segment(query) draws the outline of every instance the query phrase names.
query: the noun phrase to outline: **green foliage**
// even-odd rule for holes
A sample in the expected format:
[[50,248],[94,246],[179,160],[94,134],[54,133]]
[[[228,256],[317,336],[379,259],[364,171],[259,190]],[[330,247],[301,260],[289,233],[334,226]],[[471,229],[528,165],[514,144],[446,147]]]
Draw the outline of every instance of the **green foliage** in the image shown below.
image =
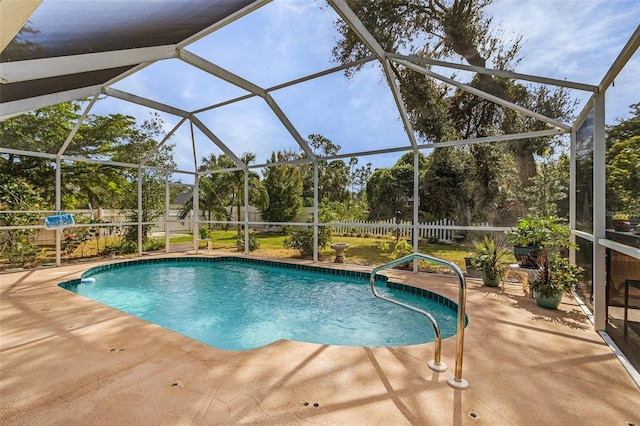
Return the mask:
[[506,246],[504,241],[493,237],[485,236],[482,241],[475,244],[474,247],[475,251],[473,257],[471,258],[471,262],[479,271],[484,272],[490,277],[493,277],[497,275],[502,276],[506,269],[505,258],[509,255],[510,251]]
[[[44,201],[40,195],[40,191],[35,188],[24,179],[13,179],[9,181],[4,181],[0,186],[0,226],[21,226],[34,225],[42,219],[40,213],[6,213],[14,211],[38,211],[44,207]],[[0,255],[6,253],[11,263],[22,264],[35,258],[38,249],[35,243],[37,234],[31,229],[4,230],[0,238]]]
[[99,253],[103,255],[115,253],[124,254],[132,254],[137,253],[137,244],[136,242],[123,239],[118,244],[111,247],[105,248],[105,250]]
[[[63,236],[61,243],[61,249],[68,255],[72,255],[79,247],[83,250],[85,243],[92,237],[88,228],[78,228],[71,231],[76,231],[74,232],[66,232]],[[81,252],[81,256],[84,254]]]
[[395,244],[392,254],[392,258],[395,260],[414,253],[413,246],[405,240],[401,239]]
[[[314,252],[314,236],[313,227],[310,226],[309,228],[291,231],[290,235],[284,242],[284,247],[294,249],[299,251],[302,257],[307,258],[312,257]],[[322,250],[331,242],[331,231],[330,227],[318,227],[318,249]]]
[[[65,155],[103,159],[134,164],[146,157],[148,153],[155,152],[147,160],[147,165],[174,167],[171,157],[172,145],[166,144],[156,151],[157,137],[163,133],[160,117],[156,114],[139,126],[133,117],[117,114],[98,116],[89,114],[64,152]],[[64,208],[76,208],[91,203],[94,207],[107,206],[114,208],[124,208],[137,193],[134,179],[138,171],[85,162],[62,161],[61,166],[63,174],[62,199],[65,203]],[[5,147],[37,152],[58,153],[79,117],[80,103],[74,102],[47,107],[0,122],[0,139]],[[14,154],[0,156],[0,179],[9,181],[19,178],[42,190],[42,197],[52,207],[55,202],[55,162],[50,159]]]
[[526,194],[526,198],[530,203],[529,212],[531,216],[537,216],[544,217],[557,216],[560,212],[560,207],[559,203],[563,200],[567,200],[565,203],[567,207],[561,210],[568,213],[568,204],[569,160],[566,154],[556,157],[547,152],[543,157],[541,161],[537,163],[537,173],[532,179],[532,185],[525,190]]
[[[349,197],[348,187],[349,185],[349,167],[343,160],[335,160],[330,162],[323,160],[318,161],[318,199],[326,199],[332,202],[345,202]],[[341,146],[333,144],[333,142],[319,134],[310,134],[308,138],[307,142],[313,153],[319,157],[323,157],[335,155],[340,151]],[[299,166],[302,176],[304,205],[311,206],[314,195],[314,169],[312,163],[304,163]],[[306,158],[306,152],[300,156]]]
[[450,218],[461,224],[469,223],[470,209],[473,197],[471,195],[471,178],[469,174],[472,169],[471,165],[473,160],[471,156],[463,150],[455,148],[442,148],[434,151],[428,158],[425,171],[420,181],[420,195],[421,203],[420,210],[428,214],[429,219]]
[[632,216],[640,217],[640,103],[631,106],[634,116],[615,125],[607,128],[606,178],[607,182],[607,210],[611,212],[622,213]]
[[156,251],[161,250],[165,248],[165,240],[161,238],[150,238],[144,243],[143,247],[143,251]]
[[[393,167],[376,169],[371,176],[367,185],[366,193],[369,206],[369,220],[387,220],[395,217],[395,212],[398,211],[402,212],[403,216],[410,216],[411,209],[408,205],[408,200],[413,197],[414,170],[413,165],[413,156],[410,161],[408,156],[404,154]],[[420,154],[418,159],[421,164],[424,160],[424,156]]]
[[[355,1],[349,3],[353,11],[386,51],[409,50],[419,56],[460,60],[478,67],[491,66],[503,70],[512,70],[519,60],[520,37],[508,40],[487,14],[487,7],[492,0],[439,2],[431,1],[394,0],[373,2]],[[561,138],[540,137],[495,144],[477,144],[451,150],[459,156],[472,156],[472,161],[464,161],[463,172],[456,163],[434,162],[427,184],[438,177],[455,190],[454,197],[447,197],[447,191],[434,184],[430,190],[434,198],[421,194],[423,204],[419,207],[435,218],[450,217],[463,226],[491,218],[499,211],[501,216],[516,217],[526,213],[526,199],[505,200],[501,193],[501,161],[506,154],[515,164],[518,178],[517,193],[530,186],[536,173],[535,158],[559,143]],[[436,144],[445,140],[468,139],[549,129],[548,124],[460,89],[455,90],[411,70],[394,68],[413,128],[423,140]],[[574,106],[566,89],[553,90],[534,84],[522,84],[512,79],[476,73],[466,84],[559,121],[568,119]],[[337,21],[336,26],[341,36],[333,50],[334,59],[342,63],[360,59],[371,53],[354,31],[342,21]],[[389,219],[391,194],[385,194],[384,182],[394,182],[389,176],[374,172],[367,190],[371,208],[370,219]],[[349,77],[361,67],[353,67],[346,73]],[[386,209],[380,200],[387,200]]]
[[[260,248],[260,242],[256,236],[256,232],[250,229],[249,234],[249,251],[253,251]],[[244,231],[237,235],[236,244],[237,251],[244,252],[245,250],[245,235]]]
[[[299,168],[294,165],[279,165],[275,166],[267,167],[263,170],[264,180],[263,184],[267,194],[266,201],[260,206],[259,206],[263,220],[270,222],[289,222],[293,220],[300,210],[302,206],[302,199],[301,199],[303,188],[302,177]],[[291,158],[293,153],[273,152],[271,156],[270,163],[285,161]]]
[[553,217],[530,217],[520,219],[517,226],[511,230],[507,232],[507,237],[512,244],[516,245],[555,249],[566,248],[572,247],[570,240],[570,231],[568,227],[559,223],[557,218]]
[[209,236],[209,227],[207,226],[200,226],[200,230],[199,231],[200,235],[200,239],[203,240],[207,239]]
[[388,241],[386,241],[382,240],[377,243],[377,246],[380,250],[384,252],[388,251],[390,246]]
[[543,268],[529,284],[530,289],[536,294],[549,298],[563,292],[569,292],[577,285],[582,269],[576,265],[572,265],[568,258],[561,257],[559,254],[554,254],[548,262],[547,267]]

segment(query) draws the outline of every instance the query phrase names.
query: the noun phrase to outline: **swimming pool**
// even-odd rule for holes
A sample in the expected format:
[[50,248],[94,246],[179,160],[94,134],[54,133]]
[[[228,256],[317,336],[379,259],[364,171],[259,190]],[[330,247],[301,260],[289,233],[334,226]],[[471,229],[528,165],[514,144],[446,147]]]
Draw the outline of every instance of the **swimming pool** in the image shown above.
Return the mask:
[[[345,346],[402,346],[434,341],[433,329],[423,316],[376,298],[372,295],[368,283],[369,275],[359,272],[235,257],[181,257],[121,262],[93,268],[83,273],[80,279],[59,283],[61,287],[221,349],[244,350],[260,347],[281,339]],[[439,323],[443,339],[455,334],[457,305],[450,300],[429,291],[387,281],[385,277],[381,277],[380,292],[389,297],[411,304],[432,314]]]

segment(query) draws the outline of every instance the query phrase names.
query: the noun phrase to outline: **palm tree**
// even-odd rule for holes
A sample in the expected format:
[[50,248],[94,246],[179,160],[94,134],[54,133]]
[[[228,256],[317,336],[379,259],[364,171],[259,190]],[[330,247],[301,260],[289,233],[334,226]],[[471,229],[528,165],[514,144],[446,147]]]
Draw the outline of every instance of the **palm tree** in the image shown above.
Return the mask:
[[[237,170],[231,172],[221,173],[213,173],[199,178],[199,201],[200,211],[207,214],[209,220],[214,219],[227,219],[233,216],[235,206],[237,222],[241,221],[241,210],[244,200],[244,170]],[[208,157],[204,157],[199,168],[200,172],[238,167],[225,153],[216,157],[213,153]],[[250,171],[248,176],[249,184],[249,198],[250,204],[255,203],[262,205],[268,196],[258,174]],[[180,218],[184,219],[193,207],[193,196],[185,204],[180,213]],[[248,152],[242,155],[241,159],[246,165],[256,160],[255,154]],[[238,224],[238,234],[243,228]],[[230,208],[228,217],[226,208]]]
[[[229,205],[231,207],[230,216],[233,216],[233,207],[236,206],[237,221],[241,222],[241,207],[244,202],[244,185],[245,173],[241,169],[227,174],[226,180],[231,189]],[[257,203],[262,205],[267,196],[267,193],[257,173],[250,171],[248,173],[249,195],[249,204]],[[250,152],[247,152],[242,155],[241,159],[246,166],[255,160],[256,155]],[[239,233],[243,230],[239,223],[237,227]]]

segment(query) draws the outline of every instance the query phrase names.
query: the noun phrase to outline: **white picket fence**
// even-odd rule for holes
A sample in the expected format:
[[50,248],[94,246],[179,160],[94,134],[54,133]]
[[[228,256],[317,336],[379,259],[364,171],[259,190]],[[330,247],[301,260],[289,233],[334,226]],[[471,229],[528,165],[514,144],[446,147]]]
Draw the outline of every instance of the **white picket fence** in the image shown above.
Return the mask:
[[[335,234],[368,234],[372,236],[395,235],[402,237],[411,237],[413,230],[412,223],[408,221],[401,221],[397,223],[395,219],[391,219],[384,221],[370,221],[352,219],[333,225]],[[171,209],[169,213],[169,223],[165,222],[165,217],[161,216],[155,219],[151,232],[169,232],[170,234],[193,233],[193,227],[191,213],[183,220],[178,219],[179,210]],[[448,219],[442,219],[437,221],[419,224],[418,234],[420,239],[454,240],[457,233],[456,229],[444,229],[440,227],[455,227],[455,222]],[[107,235],[109,225],[122,227],[121,223],[126,223],[132,218],[120,210],[97,209],[93,211],[94,217],[108,223],[97,228],[105,227],[103,233]],[[55,231],[42,229],[40,233],[38,240],[42,242],[55,239]],[[249,222],[262,222],[259,212],[253,207],[249,215]],[[311,214],[305,208],[294,221],[299,222],[306,222],[306,218]],[[84,216],[87,221],[91,213],[87,210],[75,210],[73,215]],[[268,228],[264,226],[253,226],[257,229]],[[241,209],[241,217],[244,217],[244,213]]]
[[[399,221],[397,224],[395,219],[391,219],[384,221],[371,222],[353,219],[344,222],[352,225],[340,225],[334,226],[334,234],[363,233],[367,233],[374,236],[379,235],[394,235],[398,234],[401,237],[410,237],[413,231],[411,221]],[[457,232],[455,229],[442,229],[437,227],[446,226],[455,226],[455,222],[445,218],[437,221],[419,224],[419,238],[426,239],[449,240],[453,240]]]

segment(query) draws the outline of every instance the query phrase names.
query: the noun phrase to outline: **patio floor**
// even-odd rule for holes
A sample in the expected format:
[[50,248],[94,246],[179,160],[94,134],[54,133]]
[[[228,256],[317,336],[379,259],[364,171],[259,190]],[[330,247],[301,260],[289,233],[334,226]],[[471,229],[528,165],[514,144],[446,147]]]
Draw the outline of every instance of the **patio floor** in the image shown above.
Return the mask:
[[[640,390],[572,298],[566,296],[558,311],[545,310],[523,295],[519,285],[507,285],[505,291],[485,287],[477,280],[468,280],[467,311],[470,321],[465,333],[463,375],[470,385],[468,390],[455,390],[446,383],[454,371],[455,337],[443,340],[442,360],[450,367],[446,373],[434,373],[426,365],[433,355],[433,344],[387,348],[343,347],[282,341],[255,350],[233,352],[216,349],[57,287],[58,282],[78,277],[83,270],[96,265],[87,263],[0,275],[0,425],[78,424],[111,425],[311,424],[326,425],[380,424],[385,425],[640,425]],[[457,301],[457,283],[450,277],[392,271],[406,283],[430,289]]]

